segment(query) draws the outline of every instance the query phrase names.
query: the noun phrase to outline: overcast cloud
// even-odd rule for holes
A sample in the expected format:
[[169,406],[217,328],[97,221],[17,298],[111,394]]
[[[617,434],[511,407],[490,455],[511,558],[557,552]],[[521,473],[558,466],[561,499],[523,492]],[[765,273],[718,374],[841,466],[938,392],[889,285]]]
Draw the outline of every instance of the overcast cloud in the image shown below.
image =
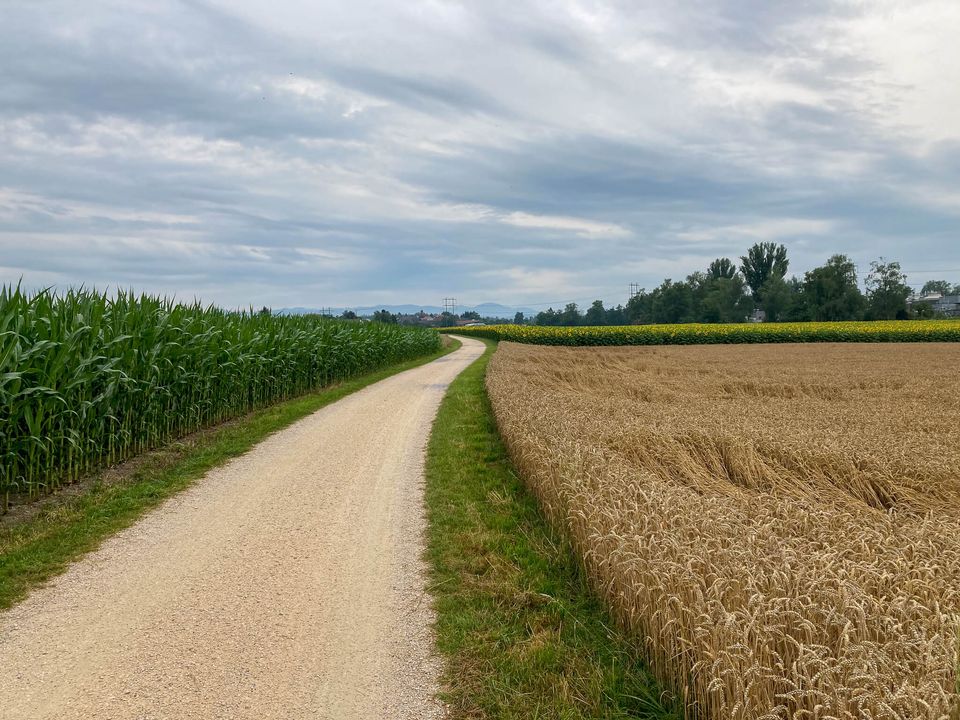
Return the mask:
[[593,299],[624,302],[631,281],[652,288],[665,277],[681,278],[719,256],[737,257],[758,239],[784,242],[798,275],[839,251],[851,255],[862,272],[878,255],[901,261],[913,285],[938,276],[960,283],[960,7],[958,0],[700,0],[696,2],[588,1],[354,2],[220,0],[6,0],[0,8],[0,283],[128,287],[231,305],[334,306],[406,302],[436,304],[447,294],[466,302],[543,303]]

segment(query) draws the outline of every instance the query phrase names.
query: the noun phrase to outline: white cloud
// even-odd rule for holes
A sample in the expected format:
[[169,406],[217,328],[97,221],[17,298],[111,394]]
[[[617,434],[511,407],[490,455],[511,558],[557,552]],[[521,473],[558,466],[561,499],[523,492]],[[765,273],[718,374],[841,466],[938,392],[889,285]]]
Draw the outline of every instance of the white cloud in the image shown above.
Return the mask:
[[825,235],[836,231],[836,225],[832,220],[796,218],[773,218],[748,222],[710,227],[704,227],[675,233],[676,238],[689,242],[715,242],[722,239],[732,239],[751,243],[757,241],[781,241],[799,237],[814,235]]
[[118,223],[127,223],[166,225],[195,225],[201,220],[198,216],[186,214],[127,209],[103,203],[87,203],[64,200],[53,201],[42,195],[20,191],[14,188],[0,187],[0,219],[13,220],[32,214],[46,215],[59,218],[66,222],[97,219]]
[[619,225],[612,223],[597,222],[574,217],[539,215],[521,212],[513,212],[500,217],[500,222],[517,227],[556,230],[573,233],[579,236],[589,238],[619,238],[628,237],[632,234],[628,229]]
[[825,40],[833,45],[832,52],[842,51],[868,65],[858,75],[854,93],[860,97],[865,109],[872,110],[879,121],[894,130],[920,141],[922,150],[927,144],[947,139],[960,139],[960,62],[958,56],[958,39],[960,35],[960,4],[954,0],[913,0],[909,2],[888,0],[850,0],[846,4],[855,11],[854,15],[835,20],[817,30]]

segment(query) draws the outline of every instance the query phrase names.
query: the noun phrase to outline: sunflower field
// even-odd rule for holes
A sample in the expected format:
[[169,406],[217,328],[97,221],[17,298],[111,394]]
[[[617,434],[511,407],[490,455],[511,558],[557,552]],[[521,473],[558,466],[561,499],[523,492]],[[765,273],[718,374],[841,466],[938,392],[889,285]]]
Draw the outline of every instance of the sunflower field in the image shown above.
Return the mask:
[[688,324],[568,327],[515,325],[509,324],[460,328],[445,328],[440,332],[539,345],[595,346],[606,345],[686,345],[709,344],[841,342],[960,342],[960,320],[905,320],[890,321],[706,324]]

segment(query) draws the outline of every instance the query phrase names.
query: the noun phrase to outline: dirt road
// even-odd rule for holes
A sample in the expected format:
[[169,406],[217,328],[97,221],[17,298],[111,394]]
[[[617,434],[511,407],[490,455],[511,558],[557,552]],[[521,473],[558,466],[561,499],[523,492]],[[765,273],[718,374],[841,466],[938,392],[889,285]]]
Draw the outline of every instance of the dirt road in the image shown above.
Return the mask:
[[433,700],[438,672],[430,628],[432,615],[420,557],[423,541],[423,451],[438,404],[448,383],[484,350],[481,342],[465,339],[463,347],[440,360],[382,381],[333,404],[264,441],[251,452],[208,474],[203,480],[113,538],[52,583],[0,617],[0,717],[12,720],[246,718],[319,719],[441,718],[443,709]]

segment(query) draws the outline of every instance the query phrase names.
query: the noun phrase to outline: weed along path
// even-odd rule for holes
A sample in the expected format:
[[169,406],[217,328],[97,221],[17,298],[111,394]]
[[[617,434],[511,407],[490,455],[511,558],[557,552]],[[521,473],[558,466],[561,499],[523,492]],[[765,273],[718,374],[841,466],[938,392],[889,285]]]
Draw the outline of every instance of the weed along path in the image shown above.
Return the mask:
[[328,718],[332,720],[441,717],[442,710],[433,699],[440,668],[433,654],[430,600],[426,593],[421,554],[423,543],[423,452],[435,413],[448,383],[484,351],[483,343],[465,338],[462,348],[429,364],[401,373],[338,401],[265,440],[248,453],[207,474],[205,478],[109,540],[49,584],[0,617],[0,717],[7,719],[107,719]]

